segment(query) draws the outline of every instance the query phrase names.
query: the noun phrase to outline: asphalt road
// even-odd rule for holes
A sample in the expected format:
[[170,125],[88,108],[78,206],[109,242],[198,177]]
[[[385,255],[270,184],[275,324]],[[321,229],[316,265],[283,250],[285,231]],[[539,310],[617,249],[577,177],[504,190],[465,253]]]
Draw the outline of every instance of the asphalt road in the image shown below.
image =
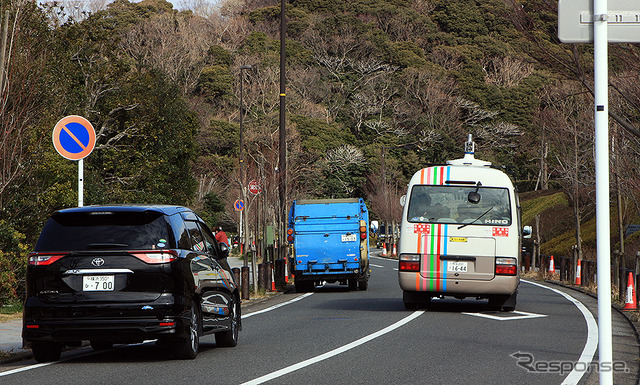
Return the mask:
[[[527,282],[521,283],[516,313],[498,313],[489,311],[485,301],[447,299],[434,302],[430,310],[408,311],[404,309],[397,280],[396,261],[374,258],[368,291],[347,291],[345,286],[335,284],[317,288],[313,294],[284,294],[273,300],[246,309],[238,346],[234,348],[216,348],[213,336],[203,337],[198,358],[187,361],[173,360],[153,343],[119,347],[98,353],[84,347],[64,354],[61,362],[38,366],[32,359],[0,368],[0,381],[4,384],[148,384],[235,384],[250,383],[289,384],[468,384],[491,383],[559,384],[574,381],[589,383],[595,378],[574,370],[580,357],[597,360],[593,338],[593,328],[589,329],[589,310],[596,304],[592,298],[567,289],[565,294]],[[629,344],[627,356],[614,352],[614,358],[623,357],[628,362],[620,362],[630,373],[621,371],[614,374],[615,383],[634,383],[637,372],[637,343],[622,323],[613,329],[622,343]],[[561,373],[553,373],[552,367],[562,368]],[[579,304],[584,304],[584,314]]]

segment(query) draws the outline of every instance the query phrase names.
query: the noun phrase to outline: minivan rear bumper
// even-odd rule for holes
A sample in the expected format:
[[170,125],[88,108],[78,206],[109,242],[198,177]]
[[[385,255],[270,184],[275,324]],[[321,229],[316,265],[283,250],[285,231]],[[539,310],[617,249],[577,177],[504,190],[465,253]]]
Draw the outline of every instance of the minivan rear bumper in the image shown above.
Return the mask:
[[168,336],[183,335],[188,329],[190,304],[182,299],[169,295],[162,295],[157,301],[144,303],[108,304],[62,304],[56,305],[43,303],[36,297],[29,297],[25,304],[22,337],[28,341],[54,341],[63,342],[87,340],[95,340],[108,341],[116,343],[131,343]]

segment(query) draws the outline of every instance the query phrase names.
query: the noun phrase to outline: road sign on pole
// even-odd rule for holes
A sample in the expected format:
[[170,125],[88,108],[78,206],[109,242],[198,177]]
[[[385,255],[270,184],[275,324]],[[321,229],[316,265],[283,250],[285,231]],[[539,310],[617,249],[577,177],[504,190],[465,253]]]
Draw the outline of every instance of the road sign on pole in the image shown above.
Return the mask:
[[248,186],[248,188],[249,192],[254,195],[259,195],[257,194],[261,193],[262,189],[259,182],[255,180],[251,180]]
[[[640,43],[640,3],[636,0],[558,0],[558,36],[561,41],[567,43],[594,43],[594,104],[596,201],[598,316],[598,348],[600,365],[612,363],[613,358],[612,347],[610,240],[609,158],[608,85],[608,43]],[[600,384],[607,385],[613,384],[613,371],[600,370],[599,375]]]
[[240,199],[239,199],[234,202],[234,207],[236,211],[242,211],[244,208],[244,201]]
[[69,160],[79,160],[84,158],[92,152],[95,146],[96,138],[95,131],[91,123],[86,119],[80,116],[72,115],[61,119],[55,126],[52,137],[54,146],[60,155]]
[[96,141],[95,131],[91,123],[86,119],[80,116],[74,115],[63,117],[54,127],[52,138],[54,146],[58,153],[66,159],[78,161],[78,207],[83,207],[83,178],[84,174],[83,169],[83,159],[89,155],[94,149]]
[[568,43],[592,43],[594,39],[594,20],[599,21],[604,17],[607,21],[608,43],[635,43],[640,42],[640,2],[636,0],[608,0],[607,9],[605,14],[594,13],[594,0],[558,0],[558,36],[561,42]]

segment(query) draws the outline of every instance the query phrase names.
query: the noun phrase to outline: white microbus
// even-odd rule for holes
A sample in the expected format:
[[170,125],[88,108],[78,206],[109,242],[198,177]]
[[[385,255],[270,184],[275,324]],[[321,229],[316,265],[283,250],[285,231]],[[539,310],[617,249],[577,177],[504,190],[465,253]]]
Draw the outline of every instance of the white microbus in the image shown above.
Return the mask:
[[[474,154],[475,145],[469,135],[464,158],[448,161],[446,165],[423,168],[414,174],[408,186],[407,195],[402,199],[404,205],[399,246],[399,284],[403,291],[403,301],[406,309],[416,309],[419,305],[428,306],[433,297],[451,296],[462,299],[466,297],[487,298],[492,308],[510,311],[515,310],[519,275],[520,249],[521,242],[520,209],[517,193],[509,177],[504,172],[491,167],[491,163],[475,159]],[[525,232],[531,232],[528,226]]]

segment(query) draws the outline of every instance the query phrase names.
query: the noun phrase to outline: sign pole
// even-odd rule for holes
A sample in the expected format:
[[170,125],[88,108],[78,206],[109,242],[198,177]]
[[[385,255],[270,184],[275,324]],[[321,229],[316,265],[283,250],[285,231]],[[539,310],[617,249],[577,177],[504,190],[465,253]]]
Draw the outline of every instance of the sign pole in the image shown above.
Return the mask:
[[608,109],[608,27],[607,0],[593,0],[594,64],[595,138],[596,204],[597,250],[597,279],[598,293],[599,359],[600,367],[599,376],[600,384],[613,384],[613,375],[612,370],[602,370],[605,363],[610,369],[613,362],[612,351],[611,285],[610,256],[610,207],[609,186]]
[[83,159],[78,160],[78,207],[83,207],[83,178],[84,174]]

